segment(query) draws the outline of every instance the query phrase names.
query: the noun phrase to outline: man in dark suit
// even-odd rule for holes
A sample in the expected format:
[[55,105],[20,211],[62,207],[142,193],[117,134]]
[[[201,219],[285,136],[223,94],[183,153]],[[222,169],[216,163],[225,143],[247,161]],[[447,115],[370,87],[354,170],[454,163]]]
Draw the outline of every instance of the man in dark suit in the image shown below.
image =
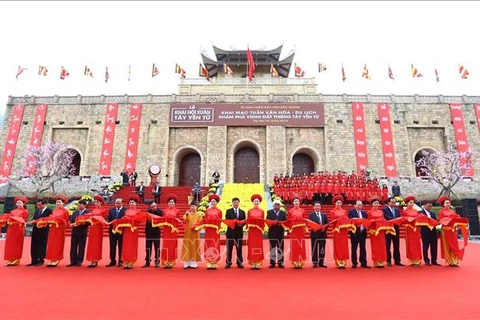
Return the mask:
[[[159,227],[153,227],[151,221],[152,220],[147,220],[145,228],[146,251],[145,264],[142,268],[145,268],[150,266],[152,246],[154,247],[155,253],[155,268],[159,268],[160,259],[159,257],[160,247],[160,243],[161,231]],[[159,217],[161,217],[163,214],[162,210],[158,208],[156,203],[152,201],[147,212]]]
[[[388,234],[386,235],[387,257],[387,265],[389,266],[393,265],[391,263],[392,255],[390,250],[393,242],[393,257],[395,265],[400,266],[405,266],[401,263],[400,250],[400,232],[399,228],[396,224],[394,227],[395,229],[396,235]],[[388,221],[389,220],[395,219],[400,217],[400,213],[398,209],[395,208],[396,201],[394,197],[389,197],[387,200],[387,206],[382,210],[384,214],[384,218]]]
[[399,186],[397,181],[394,181],[394,184],[392,186],[392,193],[393,197],[399,196],[401,195],[400,186]]
[[[110,263],[105,267],[111,267],[116,265],[116,251],[118,246],[118,267],[123,267],[123,261],[121,260],[122,248],[123,234],[113,234],[113,225],[110,225],[109,230],[110,257]],[[122,218],[124,215],[126,210],[123,206],[123,201],[120,197],[115,200],[115,207],[109,210],[107,217],[107,222],[111,222],[116,219]]]
[[[441,266],[437,261],[437,247],[438,241],[437,232],[435,228],[431,230],[427,227],[421,227],[421,234],[423,254],[425,265],[430,266],[430,265]],[[432,207],[432,202],[429,201],[424,204],[423,209],[419,212],[425,215],[430,218],[437,220],[435,212],[431,211]],[[430,255],[431,259],[428,258],[428,252],[430,248]]]
[[[235,246],[236,250],[237,262],[237,267],[243,269],[243,257],[242,253],[243,237],[243,224],[237,223],[234,229],[228,227],[226,233],[226,244],[227,248],[226,267],[227,269],[231,267],[232,263],[232,259],[233,247]],[[234,197],[232,200],[232,205],[233,207],[227,210],[225,218],[227,220],[245,220],[246,218],[245,212],[239,208],[240,201],[238,197]]]
[[[312,258],[313,268],[317,268],[318,265],[323,268],[327,268],[324,262],[325,254],[325,247],[327,236],[327,232],[321,230],[315,231],[311,230],[310,234],[311,242],[312,254]],[[321,206],[320,202],[314,202],[314,212],[310,213],[308,219],[319,224],[324,225],[328,223],[328,219],[327,215],[321,212]]]
[[[89,224],[83,224],[81,225],[72,227],[71,237],[70,258],[70,264],[67,265],[67,267],[77,266],[80,267],[83,262],[85,254],[85,250]],[[87,202],[84,200],[78,200],[78,210],[74,211],[70,218],[70,223],[74,224],[77,218],[85,214],[91,212],[86,208]]]
[[[269,268],[274,268],[276,262],[279,268],[284,268],[284,229],[282,225],[278,224],[279,225],[272,225],[268,230],[268,235],[270,251],[270,264]],[[285,212],[280,210],[281,203],[278,199],[273,202],[273,209],[267,211],[267,215],[266,219],[270,220],[283,221],[287,220]]]
[[[31,257],[31,263],[26,266],[43,266],[44,262],[46,251],[49,229],[48,227],[38,228],[35,223],[33,226],[31,241],[31,251],[30,249]],[[39,199],[36,203],[37,210],[34,212],[33,220],[48,216],[52,214],[52,210],[46,206],[46,201],[43,199]]]
[[[362,268],[371,268],[367,265],[366,248],[366,244],[367,232],[366,228],[361,225],[356,229],[356,233],[350,232],[351,246],[351,250],[352,268],[357,268],[357,248],[360,248],[359,260]],[[357,200],[354,206],[354,209],[352,209],[348,212],[348,216],[350,219],[359,218],[363,219],[367,218],[366,212],[361,210],[363,206],[363,201]]]
[[160,197],[162,192],[162,188],[159,184],[157,181],[155,186],[152,192],[154,196],[154,201],[157,205],[160,204]]
[[145,188],[144,183],[145,182],[141,181],[139,186],[137,188],[137,193],[140,199],[140,203],[144,203],[144,198]]

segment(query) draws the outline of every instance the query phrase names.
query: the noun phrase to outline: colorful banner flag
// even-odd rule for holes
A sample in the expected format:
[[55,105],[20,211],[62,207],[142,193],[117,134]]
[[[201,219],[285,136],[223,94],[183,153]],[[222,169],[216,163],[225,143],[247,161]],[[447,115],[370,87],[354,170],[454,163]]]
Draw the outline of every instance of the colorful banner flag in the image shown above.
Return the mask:
[[343,82],[345,82],[347,78],[346,77],[346,76],[343,64],[342,65],[342,69],[341,67],[342,74],[342,78]]
[[39,76],[47,76],[48,70],[46,67],[47,66],[39,66],[38,73]]
[[233,71],[232,70],[228,65],[224,63],[223,68],[224,73],[231,75],[233,75]]
[[393,74],[392,70],[391,69],[390,65],[388,65],[388,75],[390,79],[395,80]]
[[105,74],[105,83],[108,83],[109,78],[110,78],[108,70],[108,67],[106,67]]
[[362,77],[368,80],[371,80],[371,77],[369,76],[369,72],[366,64],[365,63],[364,69],[362,75]]
[[180,78],[183,79],[186,77],[186,72],[182,67],[181,69],[180,65],[176,64],[175,71],[175,73],[180,74]]
[[140,122],[142,108],[142,104],[136,103],[132,103],[130,109],[129,125],[128,128],[127,141],[126,154],[124,168],[129,174],[136,168],[136,164],[138,145],[139,134]]
[[440,81],[438,72],[436,67],[435,66],[435,70],[436,82],[438,83]]
[[248,46],[247,48],[247,53],[248,71],[248,76],[249,82],[251,82],[253,78],[255,70],[255,64],[253,56]]
[[377,105],[380,122],[381,137],[384,162],[385,177],[395,177],[397,176],[395,155],[394,150],[392,129],[391,128],[390,112],[390,108],[389,104],[379,103]]
[[65,78],[69,76],[69,73],[62,65],[61,69],[60,78],[61,80],[65,80]]
[[323,63],[318,63],[318,72],[320,73],[326,71],[327,69],[326,65],[322,64]]
[[[36,110],[32,132],[29,148],[35,147],[38,148],[41,146],[44,129],[45,124],[45,120],[48,106],[44,104],[36,105]],[[25,170],[25,175],[29,176],[33,175],[36,171],[36,169],[33,156],[28,161]]]
[[354,138],[355,142],[356,156],[357,172],[360,172],[368,167],[367,145],[365,127],[364,111],[364,107],[363,103],[358,102],[354,102],[352,105],[352,110],[354,130]]
[[208,81],[209,79],[209,74],[208,70],[204,67],[204,65],[200,63],[199,66],[199,76],[201,77],[205,77]]
[[468,79],[469,75],[469,74],[468,70],[461,65],[459,65],[459,72],[461,79]]
[[415,65],[411,64],[411,67],[412,77],[417,78],[423,77],[424,76],[420,73],[419,73],[417,68],[413,66]]
[[19,74],[20,76],[23,72],[28,70],[27,68],[21,67],[19,64],[16,76],[16,80],[18,80]]
[[470,150],[468,142],[467,137],[462,109],[462,104],[450,104],[451,114],[453,125],[456,142],[457,150],[458,152],[463,154],[460,159],[460,163],[463,168],[466,168],[463,173],[467,176],[471,177],[475,174],[470,159],[465,157],[465,153],[466,153]]
[[159,73],[159,71],[155,64],[156,63],[153,63],[152,70],[152,78],[158,75]]
[[89,67],[86,65],[85,64],[84,75],[92,78],[93,78],[93,74]]
[[278,71],[277,71],[273,65],[274,64],[271,64],[270,71],[271,76],[274,77],[279,77]]
[[4,183],[7,182],[12,170],[12,165],[16,149],[17,143],[22,121],[24,110],[24,104],[18,104],[13,106],[12,115],[4,147],[3,157],[0,166],[0,183]]
[[301,67],[300,67],[295,64],[294,66],[295,72],[295,77],[304,77],[305,73],[305,71],[303,71]]
[[106,107],[106,112],[104,129],[102,145],[100,159],[99,174],[106,176],[110,175],[111,171],[111,163],[112,159],[114,138],[115,134],[116,122],[118,110],[118,103],[109,103]]
[[477,126],[480,134],[480,104],[475,104],[474,106],[476,119],[477,123]]

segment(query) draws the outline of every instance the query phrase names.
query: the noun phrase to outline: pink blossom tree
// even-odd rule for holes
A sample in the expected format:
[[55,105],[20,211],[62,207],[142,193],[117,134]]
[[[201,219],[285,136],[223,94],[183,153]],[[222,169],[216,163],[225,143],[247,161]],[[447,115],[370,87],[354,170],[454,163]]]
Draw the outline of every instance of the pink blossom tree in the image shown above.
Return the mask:
[[443,195],[459,197],[452,190],[461,179],[471,176],[472,164],[478,160],[479,156],[478,152],[474,151],[470,149],[465,152],[460,152],[453,147],[449,147],[446,151],[432,151],[422,150],[422,156],[415,164],[419,169],[423,176],[432,180],[442,187],[439,197]]
[[31,147],[27,150],[22,159],[23,169],[22,175],[25,177],[29,177],[34,187],[36,196],[50,189],[54,183],[62,178],[74,174],[74,168],[73,164],[74,154],[67,144],[57,141],[55,142],[51,141],[39,147]]

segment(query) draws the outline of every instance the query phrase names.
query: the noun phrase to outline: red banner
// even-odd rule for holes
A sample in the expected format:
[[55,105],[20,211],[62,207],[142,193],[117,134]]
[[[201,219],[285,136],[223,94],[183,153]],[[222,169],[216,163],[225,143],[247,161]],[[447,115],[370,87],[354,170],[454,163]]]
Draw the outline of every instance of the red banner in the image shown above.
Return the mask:
[[[450,106],[451,110],[451,114],[456,142],[458,152],[463,153],[468,152],[469,148],[467,137],[465,129],[464,121],[462,109],[462,104],[451,104]],[[469,159],[466,159],[464,155],[460,158],[460,163],[462,167],[468,166],[464,173],[467,176],[473,176],[474,172]]]
[[397,176],[395,156],[394,150],[392,130],[391,129],[391,121],[390,117],[389,104],[379,103],[377,106],[380,123],[380,127],[381,135],[384,163],[385,177],[395,177]]
[[354,135],[356,154],[357,174],[368,167],[367,145],[366,142],[365,121],[364,116],[364,108],[363,103],[353,103],[352,106],[353,121],[354,129]]
[[139,134],[140,120],[141,116],[142,104],[136,103],[132,103],[131,105],[129,121],[129,125],[127,139],[127,144],[125,162],[124,169],[130,174],[136,166],[137,151]]
[[474,106],[475,110],[475,114],[477,122],[477,126],[480,134],[480,104],[475,104]]
[[12,165],[15,153],[18,138],[22,121],[24,109],[24,104],[14,105],[12,112],[12,116],[4,148],[3,158],[2,159],[0,171],[0,183],[4,183],[8,181],[8,177],[11,173]]
[[[36,105],[36,110],[32,132],[29,148],[35,147],[37,148],[41,146],[45,120],[48,106],[44,104]],[[29,176],[35,173],[37,167],[33,167],[32,158],[28,162],[28,166],[25,170],[25,174]]]
[[99,175],[110,175],[111,170],[111,166],[113,147],[114,137],[115,133],[116,123],[118,108],[118,103],[111,103],[107,105],[106,110],[105,122],[103,136],[101,153],[100,158]]

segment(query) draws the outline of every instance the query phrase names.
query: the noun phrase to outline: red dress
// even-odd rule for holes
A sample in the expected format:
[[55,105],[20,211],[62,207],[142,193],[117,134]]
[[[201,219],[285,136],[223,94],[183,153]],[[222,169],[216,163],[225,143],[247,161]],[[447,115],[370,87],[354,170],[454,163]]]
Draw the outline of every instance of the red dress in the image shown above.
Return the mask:
[[7,231],[5,244],[4,259],[11,264],[18,264],[22,256],[23,250],[24,237],[25,227],[25,223],[22,223],[11,218],[12,217],[22,218],[26,222],[28,218],[28,211],[25,209],[14,209],[10,213],[2,216],[2,218],[7,218],[7,215],[9,216],[8,221],[8,227]]
[[334,259],[338,267],[345,267],[347,262],[349,259],[349,252],[348,241],[349,237],[348,232],[352,230],[352,225],[348,216],[347,211],[340,208],[334,208],[331,212],[331,221],[336,220],[333,225],[333,247]]
[[[99,262],[102,258],[103,233],[103,223],[95,220],[91,220],[91,225],[89,229],[87,246],[86,253],[86,260],[92,262]],[[95,217],[93,216],[101,217],[104,219],[107,217],[108,213],[106,209],[102,208],[94,208],[91,213],[86,214],[87,217]]]
[[[290,261],[296,266],[303,266],[306,259],[305,231],[305,225],[292,226],[293,227],[290,233]],[[304,220],[305,211],[300,208],[293,208],[288,211],[288,220]]]
[[[421,242],[420,227],[415,225],[415,221],[414,221],[404,223],[405,229],[405,235],[406,249],[407,257],[412,265],[420,265],[422,260],[422,251]],[[402,211],[401,216],[407,218],[414,218],[419,216],[418,211],[412,208],[407,208]]]
[[371,244],[372,259],[374,266],[384,266],[387,256],[386,243],[385,236],[387,232],[390,233],[395,232],[393,227],[391,225],[384,217],[383,211],[379,210],[374,210],[373,208],[367,212],[368,218],[370,219],[371,223],[369,227],[370,240]]
[[247,216],[248,219],[260,219],[262,220],[257,220],[253,223],[248,222],[248,253],[247,258],[250,265],[259,266],[263,263],[264,258],[263,247],[263,238],[264,220],[265,214],[263,210],[259,208],[253,208],[248,211]]
[[[48,223],[43,226],[50,226],[48,237],[47,249],[46,254],[46,259],[51,260],[51,262],[58,262],[63,259],[64,248],[65,240],[65,231],[69,217],[69,211],[63,207],[54,209],[49,217],[38,219]],[[40,226],[37,222],[37,226],[40,227]]]
[[205,224],[205,230],[204,253],[205,259],[207,263],[207,267],[211,267],[216,268],[219,260],[220,260],[220,236],[219,232],[220,228],[220,224],[222,217],[222,211],[215,207],[211,207],[205,211],[205,219],[201,222]]
[[[178,237],[178,233],[176,227],[163,226],[162,229],[162,235],[161,258],[161,262],[162,266],[172,266],[175,264],[177,257]],[[179,209],[169,207],[163,210],[163,218],[178,218]]]
[[138,228],[140,221],[138,218],[142,211],[139,209],[127,209],[123,218],[115,220],[116,228],[122,228],[123,237],[122,246],[122,260],[125,266],[130,267],[136,262],[138,255],[138,239],[139,235]]
[[[465,249],[464,248],[460,249],[458,240],[457,235],[457,229],[450,223],[445,226],[443,226],[440,234],[441,238],[441,256],[449,265],[453,266],[457,266],[463,258]],[[461,217],[457,213],[450,209],[446,208],[442,208],[438,213],[439,220],[450,218],[456,219]]]

